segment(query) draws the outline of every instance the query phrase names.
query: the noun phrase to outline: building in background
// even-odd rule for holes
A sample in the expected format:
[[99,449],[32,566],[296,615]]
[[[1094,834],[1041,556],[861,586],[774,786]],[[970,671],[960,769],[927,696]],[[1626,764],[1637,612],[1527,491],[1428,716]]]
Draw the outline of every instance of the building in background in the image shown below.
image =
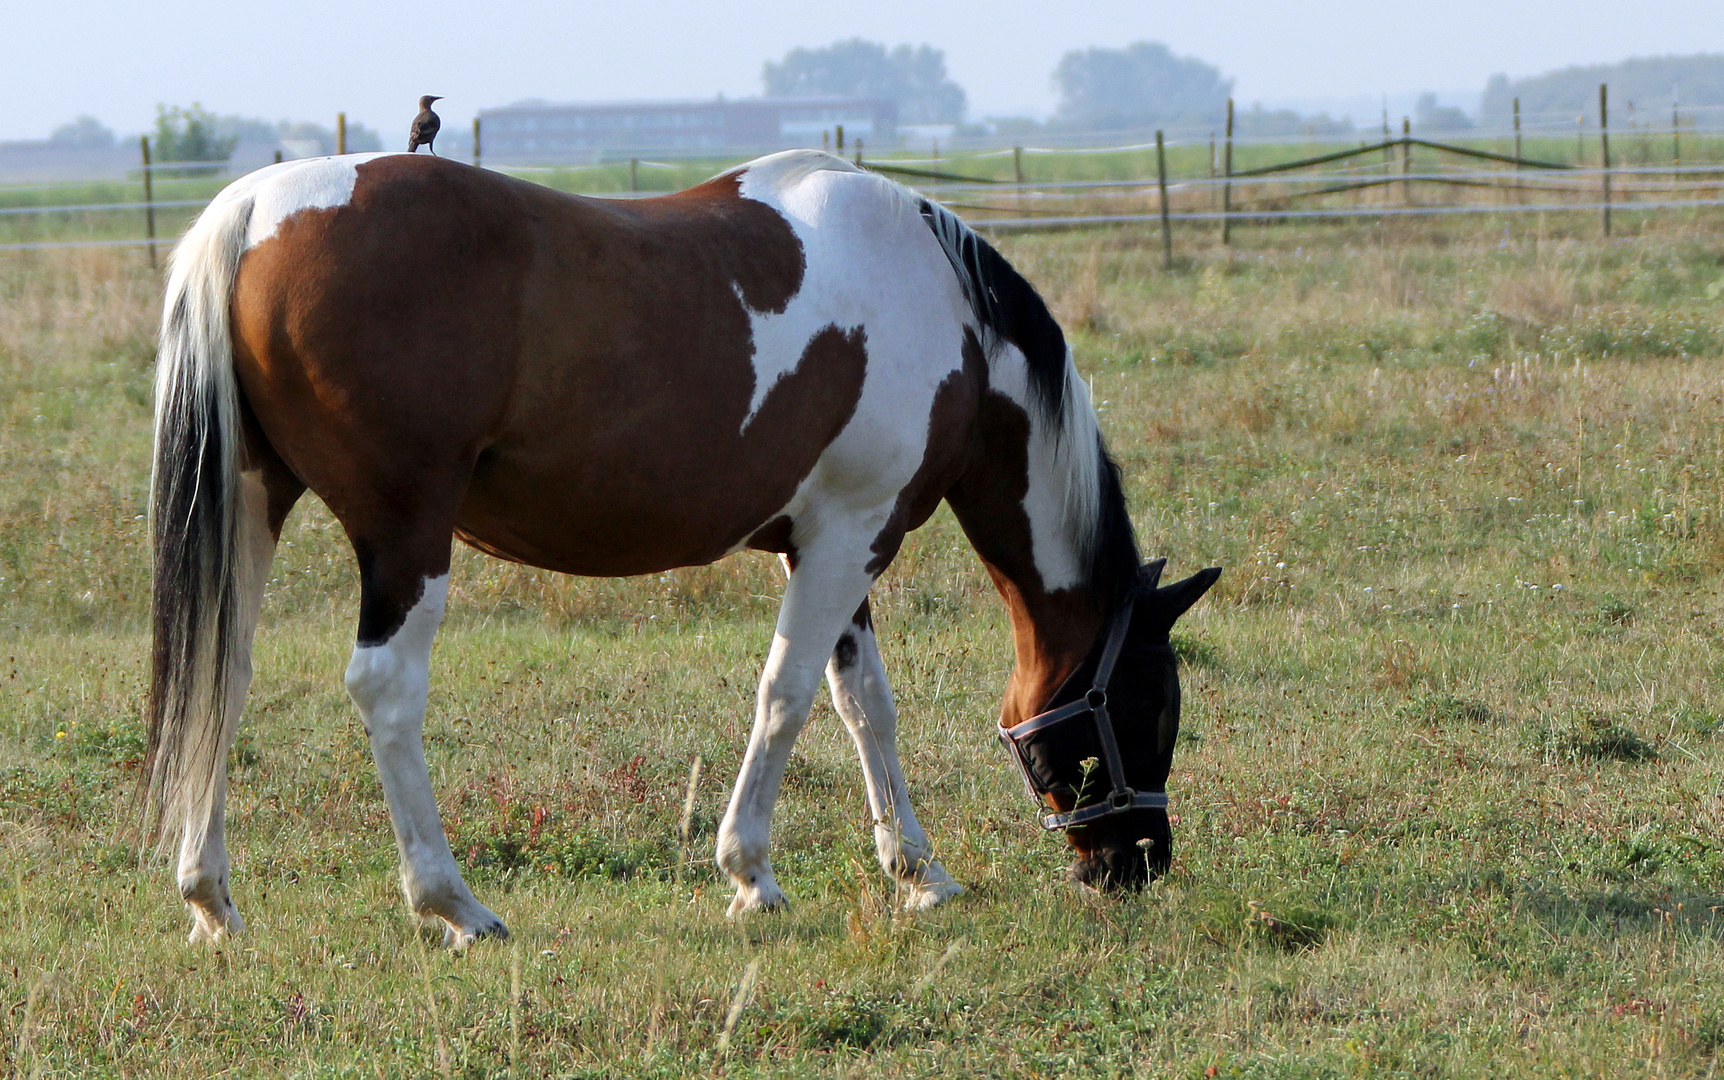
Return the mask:
[[685,156],[820,146],[842,127],[847,140],[886,145],[896,140],[897,102],[882,98],[718,98],[713,100],[564,104],[530,101],[479,112],[486,161],[524,164],[592,161],[642,153]]

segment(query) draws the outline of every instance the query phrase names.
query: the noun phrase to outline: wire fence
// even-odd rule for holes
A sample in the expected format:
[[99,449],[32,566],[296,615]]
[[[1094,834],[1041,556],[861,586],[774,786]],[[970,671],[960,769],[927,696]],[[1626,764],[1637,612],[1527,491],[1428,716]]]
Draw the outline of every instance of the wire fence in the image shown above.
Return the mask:
[[[853,161],[899,180],[963,215],[982,231],[998,233],[1159,223],[1171,259],[1172,225],[1220,224],[1224,243],[1236,227],[1255,224],[1484,215],[1596,213],[1608,234],[1612,215],[1713,211],[1724,204],[1724,136],[1707,136],[1677,122],[1664,131],[1669,155],[1655,161],[1651,127],[1619,129],[1614,153],[1603,87],[1592,140],[1555,137],[1529,123],[1508,132],[1477,133],[1464,144],[1415,137],[1406,123],[1401,137],[1349,143],[1316,155],[1310,142],[1254,143],[1227,130],[1217,139],[1133,141],[1084,146],[1013,146],[958,154],[864,158],[858,146]],[[151,257],[227,182],[221,162],[149,162],[147,155],[127,181],[42,183],[0,187],[0,253],[83,248],[144,247]],[[637,157],[620,161],[485,167],[556,187],[602,197],[633,198],[660,193],[642,189],[641,171],[666,183],[688,182],[733,161],[663,161]]]

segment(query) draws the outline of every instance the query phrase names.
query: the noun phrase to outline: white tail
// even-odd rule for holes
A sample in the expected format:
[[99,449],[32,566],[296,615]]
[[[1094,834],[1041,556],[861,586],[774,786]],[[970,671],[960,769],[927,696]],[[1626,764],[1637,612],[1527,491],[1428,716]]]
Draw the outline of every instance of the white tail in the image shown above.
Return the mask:
[[237,184],[221,194],[197,220],[172,254],[159,341],[151,489],[152,597],[152,665],[148,717],[148,788],[150,809],[158,830],[208,807],[219,776],[229,660],[235,648],[237,597],[238,388],[232,362],[229,309],[235,277],[246,246],[253,198]]

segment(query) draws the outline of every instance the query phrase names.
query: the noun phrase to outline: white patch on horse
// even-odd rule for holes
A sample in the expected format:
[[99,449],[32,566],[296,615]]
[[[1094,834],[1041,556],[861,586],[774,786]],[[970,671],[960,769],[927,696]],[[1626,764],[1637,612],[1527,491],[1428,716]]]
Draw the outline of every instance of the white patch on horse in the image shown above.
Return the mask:
[[[800,292],[781,314],[754,311],[743,304],[749,315],[754,383],[750,405],[739,429],[745,432],[773,387],[796,368],[809,343],[832,322],[817,320],[817,307],[809,303],[798,303]],[[742,297],[741,289],[733,285],[740,301]],[[855,326],[840,326],[846,331]]]
[[[752,313],[756,382],[750,420],[775,381],[794,369],[811,337],[828,326],[863,329],[868,359],[862,391],[848,424],[828,446],[787,504],[770,517],[789,516],[799,557],[779,615],[777,631],[762,677],[750,745],[717,839],[718,862],[738,888],[732,915],[784,902],[768,857],[771,814],[785,765],[835,642],[872,582],[873,545],[926,454],[933,405],[941,384],[963,365],[964,330],[973,317],[949,264],[907,193],[889,182],[819,152],[780,153],[748,166],[741,173],[741,194],[775,208],[790,223],[805,251],[803,286],[781,315]],[[927,846],[912,818],[889,826],[895,840],[882,849],[895,867],[915,863],[909,879],[914,903],[928,904],[956,890],[947,877],[923,861]],[[894,758],[869,757],[882,805],[908,806],[893,788]],[[878,695],[885,692],[882,671],[865,692],[883,724]],[[857,709],[858,723],[869,723],[865,710]]]
[[1066,386],[1068,428],[1056,437],[1032,397],[1027,362],[1015,345],[1001,342],[992,368],[990,388],[1009,397],[1028,413],[1030,430],[1027,450],[1028,474],[1023,506],[1031,531],[1032,555],[1044,589],[1052,591],[1079,586],[1085,579],[1083,556],[1093,528],[1095,495],[1081,503],[1072,488],[1082,483],[1096,485],[1095,467],[1071,483],[1078,454],[1095,459],[1096,437],[1094,423],[1072,430],[1080,418],[1093,415],[1088,388],[1080,378],[1069,379]]
[[451,854],[436,805],[425,762],[422,733],[429,689],[429,658],[446,603],[448,574],[424,580],[420,597],[397,630],[382,644],[356,646],[345,675],[347,689],[361,712],[388,806],[399,852],[402,889],[410,909],[423,918],[441,920],[445,926],[445,944],[460,949],[479,937],[506,935],[502,921],[473,898]]
[[380,152],[296,160],[271,165],[250,174],[223,190],[221,199],[251,197],[253,205],[246,240],[247,249],[256,247],[274,235],[282,222],[303,211],[343,207],[351,201],[360,165],[392,154]]
[[805,527],[804,503],[835,499],[854,512],[890,504],[914,474],[925,453],[929,413],[939,385],[962,366],[963,332],[970,311],[936,241],[901,188],[830,155],[809,151],[788,151],[748,165],[741,173],[740,194],[776,209],[791,226],[803,247],[805,270],[801,287],[781,314],[751,312],[755,387],[744,430],[777,380],[795,369],[812,337],[829,326],[864,333],[867,362],[862,392],[851,418],[783,512]]

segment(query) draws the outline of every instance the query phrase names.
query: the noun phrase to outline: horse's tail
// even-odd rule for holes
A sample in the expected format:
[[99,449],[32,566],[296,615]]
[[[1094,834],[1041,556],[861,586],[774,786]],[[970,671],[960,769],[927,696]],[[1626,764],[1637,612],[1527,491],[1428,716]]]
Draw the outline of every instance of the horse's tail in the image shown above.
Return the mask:
[[252,199],[218,196],[178,245],[172,257],[159,338],[150,511],[153,562],[151,683],[147,709],[147,813],[165,844],[167,826],[209,805],[222,768],[222,729],[237,628],[239,398],[233,363],[229,311],[237,270],[246,245]]
[[1120,484],[1120,473],[1102,438],[1088,385],[1077,370],[1063,332],[1037,290],[988,242],[950,211],[926,199],[918,199],[918,210],[943,249],[981,330],[991,363],[1006,342],[1022,353],[1028,395],[1034,407],[1036,426],[1044,440],[1044,464],[1060,479],[1068,534],[1086,562],[1089,584],[1103,595],[1119,595],[1135,585],[1139,556]]

